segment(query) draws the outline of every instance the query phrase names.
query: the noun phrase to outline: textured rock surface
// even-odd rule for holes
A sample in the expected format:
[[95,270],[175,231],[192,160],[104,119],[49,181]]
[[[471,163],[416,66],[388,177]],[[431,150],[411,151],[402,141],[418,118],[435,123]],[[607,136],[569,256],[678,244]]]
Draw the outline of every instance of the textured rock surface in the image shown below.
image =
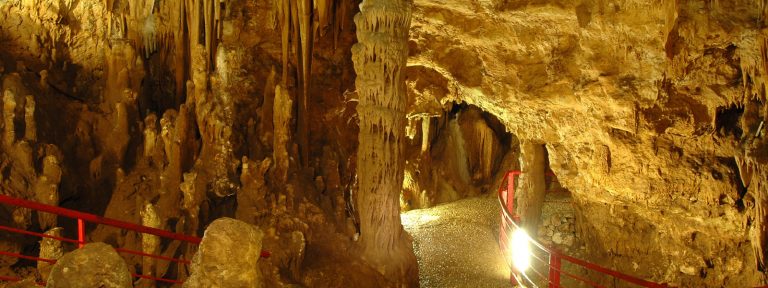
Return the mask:
[[[40,253],[38,257],[48,259],[58,259],[63,256],[64,252],[61,241],[56,240],[49,238],[42,238],[40,242]],[[38,271],[42,279],[47,279],[53,267],[51,263],[42,261],[38,261],[37,266]],[[45,232],[45,234],[57,237],[61,237],[62,232],[63,228],[57,227],[49,230]]]
[[[762,240],[765,234],[759,207],[762,185],[740,180],[736,158],[745,158],[756,171],[766,164],[755,154],[763,138],[757,136],[759,123],[765,119],[765,95],[762,88],[765,36],[760,28],[765,18],[762,4],[745,1],[484,1],[478,2],[415,0],[410,46],[409,78],[414,84],[411,93],[420,97],[433,97],[440,103],[459,101],[475,105],[501,119],[507,129],[523,141],[545,142],[550,165],[562,184],[572,192],[577,213],[576,227],[586,242],[588,259],[641,277],[678,286],[752,286],[766,281],[755,258],[764,247]],[[693,267],[694,273],[680,273],[680,266]],[[744,179],[762,179],[758,172]]]
[[258,228],[241,221],[229,218],[221,218],[211,223],[206,230],[199,248],[192,261],[191,268],[191,275],[182,286],[191,288],[216,287],[263,287],[264,283],[260,272],[258,263],[261,251],[263,234]]
[[398,201],[403,182],[404,160],[405,109],[407,96],[404,84],[404,68],[407,57],[407,38],[410,22],[411,2],[402,0],[364,0],[360,6],[360,13],[355,16],[358,41],[351,49],[357,75],[356,86],[360,100],[357,109],[359,118],[358,151],[358,164],[359,190],[356,198],[360,219],[360,233],[363,258],[388,278],[395,280],[395,286],[414,286],[418,283],[416,262],[410,237],[404,231],[400,222]]
[[69,287],[73,288],[84,287],[104,287],[121,288],[132,287],[132,277],[125,262],[110,245],[102,243],[89,243],[81,248],[69,253],[63,255],[53,267],[48,278],[46,287]]
[[[298,284],[314,287],[394,286],[400,280],[393,268],[362,260],[360,250],[409,245],[396,220],[398,195],[402,209],[426,207],[491,190],[504,170],[518,168],[519,142],[544,144],[547,164],[572,194],[575,228],[584,243],[587,259],[644,278],[686,287],[755,286],[766,284],[765,259],[768,236],[768,172],[764,122],[768,114],[764,86],[767,73],[766,2],[747,0],[690,1],[588,0],[414,0],[408,39],[405,29],[403,1],[370,1],[394,4],[357,18],[386,25],[354,25],[360,2],[349,0],[217,1],[213,0],[91,1],[0,0],[0,66],[2,105],[0,153],[0,189],[7,194],[140,224],[145,205],[156,207],[151,226],[197,236],[217,217],[236,217],[265,230],[264,246],[274,250],[276,258],[258,262],[267,283],[276,286]],[[53,216],[2,206],[4,225],[40,231],[63,225]],[[98,226],[87,237],[134,250],[144,249],[140,234]],[[142,256],[125,256],[132,273],[187,277],[187,267],[161,263],[144,269]],[[353,57],[353,43],[374,43],[384,37],[370,31],[398,27],[397,39]],[[10,236],[0,238],[7,251],[38,253],[36,239]],[[181,243],[154,245],[145,248],[167,256],[192,257],[195,247]],[[36,273],[34,265],[1,257],[3,275],[23,277]],[[386,200],[371,201],[370,168],[386,161],[381,180]],[[369,242],[372,225],[379,223],[384,240]],[[282,244],[302,234],[306,246]],[[360,209],[386,201],[385,209]],[[354,61],[369,65],[356,70]]]

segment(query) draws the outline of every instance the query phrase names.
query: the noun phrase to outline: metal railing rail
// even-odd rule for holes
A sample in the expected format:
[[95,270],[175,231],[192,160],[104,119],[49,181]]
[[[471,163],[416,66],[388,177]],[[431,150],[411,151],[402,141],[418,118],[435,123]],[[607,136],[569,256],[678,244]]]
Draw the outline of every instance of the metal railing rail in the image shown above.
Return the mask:
[[[53,214],[69,218],[76,219],[78,224],[78,239],[72,239],[39,233],[7,226],[0,225],[0,230],[13,233],[33,236],[52,239],[64,242],[75,244],[80,248],[86,244],[86,222],[114,227],[135,232],[154,235],[164,238],[186,242],[193,245],[199,245],[202,239],[199,237],[176,233],[160,229],[140,225],[132,223],[59,207],[17,198],[4,195],[0,195],[0,203],[34,210]],[[177,263],[179,265],[187,265],[191,263],[188,259],[168,257],[160,255],[156,255],[118,247],[115,249],[117,252],[153,258]],[[56,263],[56,259],[49,259],[20,254],[6,251],[0,251],[0,255],[50,263]],[[166,283],[179,284],[183,283],[183,280],[163,278],[140,274],[132,273],[133,277],[147,279]],[[0,281],[20,281],[20,278],[7,276],[0,276]],[[261,254],[261,258],[268,258],[272,254],[268,251],[262,249]],[[38,285],[45,285],[45,282],[37,282]]]
[[[645,280],[632,276],[563,254],[552,248],[543,245],[534,239],[530,239],[530,243],[535,248],[532,252],[531,258],[549,269],[546,276],[532,267],[529,272],[533,272],[533,274],[515,271],[514,265],[510,265],[512,272],[511,278],[512,284],[527,284],[536,287],[543,282],[550,288],[556,288],[563,287],[561,276],[565,276],[592,287],[604,287],[587,277],[577,275],[564,271],[562,267],[563,261],[576,265],[601,274],[607,275],[622,281],[643,287],[662,288],[670,286]],[[515,177],[521,175],[520,170],[507,171],[498,191],[498,198],[501,209],[501,218],[499,244],[508,264],[511,263],[508,253],[510,247],[508,247],[509,238],[508,234],[520,228],[518,224],[522,220],[514,212]]]

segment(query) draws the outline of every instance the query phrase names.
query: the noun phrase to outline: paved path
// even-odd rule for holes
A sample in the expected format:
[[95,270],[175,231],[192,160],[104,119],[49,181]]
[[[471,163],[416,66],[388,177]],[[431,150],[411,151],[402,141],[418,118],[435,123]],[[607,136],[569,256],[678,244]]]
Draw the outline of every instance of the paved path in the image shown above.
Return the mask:
[[495,287],[512,287],[509,283],[509,271],[499,250],[497,242],[499,219],[499,205],[495,197],[482,196],[453,202],[431,208],[408,211],[401,215],[405,229],[413,236],[415,253],[418,258],[421,288],[437,288],[468,287],[472,288]]

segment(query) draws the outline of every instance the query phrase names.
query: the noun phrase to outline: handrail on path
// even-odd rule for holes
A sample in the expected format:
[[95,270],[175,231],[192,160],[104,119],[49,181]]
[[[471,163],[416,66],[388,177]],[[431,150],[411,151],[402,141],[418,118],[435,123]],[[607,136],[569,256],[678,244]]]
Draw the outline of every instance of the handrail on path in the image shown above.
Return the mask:
[[[176,233],[160,229],[140,225],[132,223],[91,214],[50,205],[0,194],[0,204],[5,204],[53,214],[69,218],[76,219],[78,224],[78,239],[72,239],[39,233],[2,225],[0,225],[0,230],[14,233],[52,239],[75,244],[80,248],[86,244],[86,231],[85,222],[110,226],[140,233],[155,235],[163,238],[181,241],[194,245],[200,244],[202,240],[200,237]],[[187,265],[191,263],[188,259],[170,257],[158,255],[117,247],[116,252],[136,255],[174,262],[180,265]],[[0,255],[50,263],[55,263],[57,259],[49,259],[26,255],[5,251],[0,251]],[[165,278],[133,273],[133,277],[153,280],[166,283],[179,284],[183,283],[183,280]],[[20,281],[20,278],[0,275],[0,281]],[[260,257],[267,258],[271,256],[270,251],[262,250]],[[37,282],[38,285],[45,285],[45,282]]]

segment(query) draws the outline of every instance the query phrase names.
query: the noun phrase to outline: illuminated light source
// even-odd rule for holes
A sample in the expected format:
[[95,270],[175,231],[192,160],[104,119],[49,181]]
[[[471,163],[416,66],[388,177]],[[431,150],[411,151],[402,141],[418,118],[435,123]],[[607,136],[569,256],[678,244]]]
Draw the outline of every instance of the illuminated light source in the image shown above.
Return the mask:
[[510,240],[510,251],[513,265],[516,270],[520,272],[523,272],[529,268],[531,263],[532,252],[530,246],[530,237],[523,228],[519,228],[514,231]]

